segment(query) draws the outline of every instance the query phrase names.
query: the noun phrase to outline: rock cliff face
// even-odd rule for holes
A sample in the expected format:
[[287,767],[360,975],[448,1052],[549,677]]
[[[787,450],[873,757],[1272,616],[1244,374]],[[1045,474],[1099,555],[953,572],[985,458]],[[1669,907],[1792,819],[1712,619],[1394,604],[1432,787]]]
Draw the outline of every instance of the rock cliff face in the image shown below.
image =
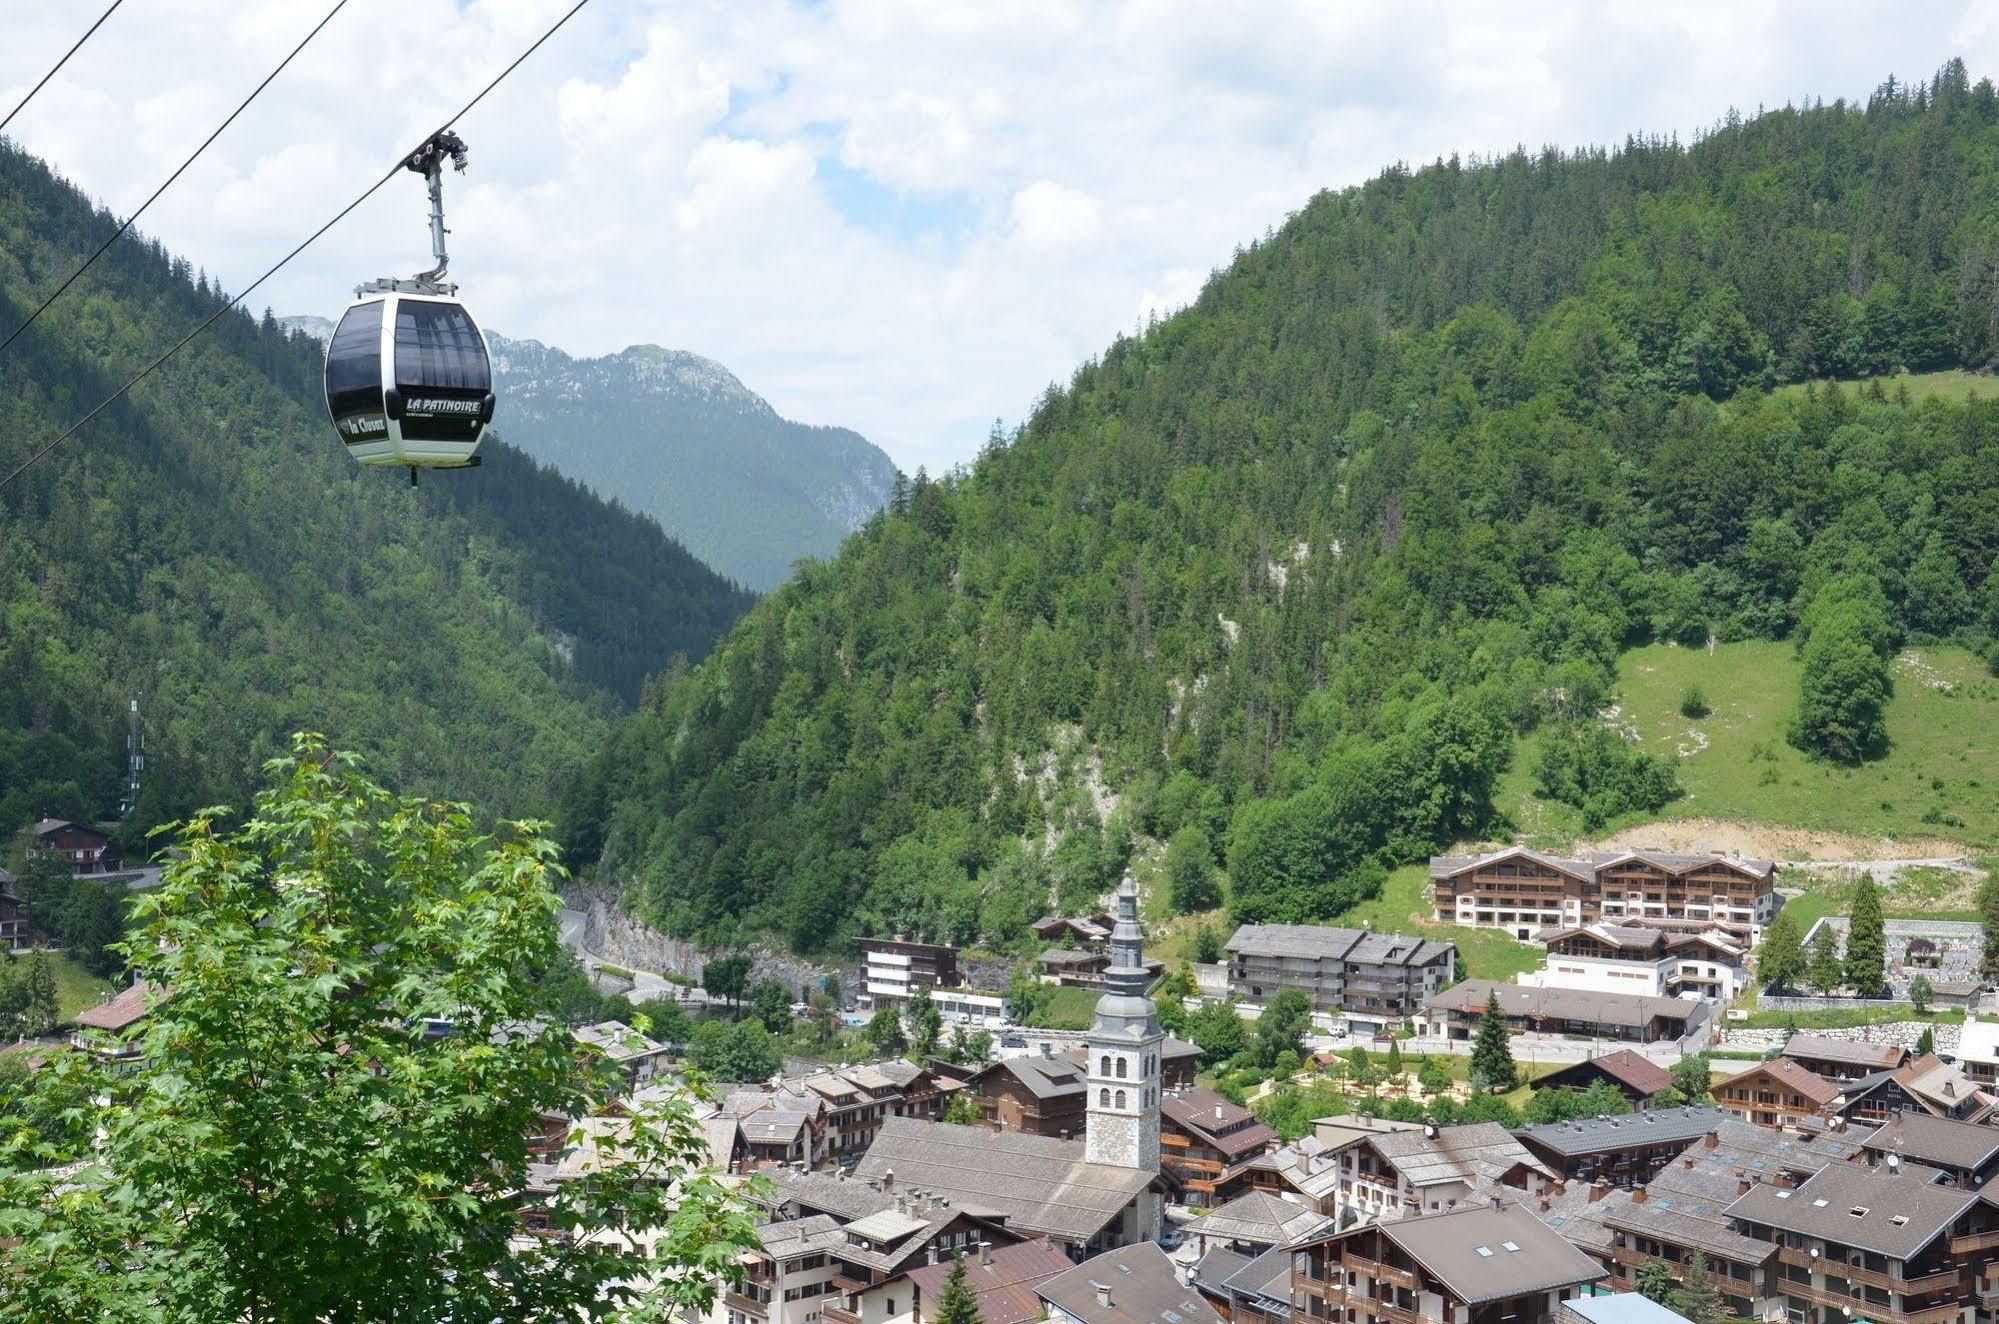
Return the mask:
[[[762,592],[776,586],[800,557],[827,557],[887,501],[897,473],[889,458],[865,438],[845,428],[811,426],[787,420],[719,362],[692,353],[643,344],[598,358],[580,358],[533,340],[517,340],[489,331],[500,403],[495,433],[602,495],[658,519],[664,528],[719,573]],[[325,338],[333,327],[325,317],[283,318],[288,326]]]

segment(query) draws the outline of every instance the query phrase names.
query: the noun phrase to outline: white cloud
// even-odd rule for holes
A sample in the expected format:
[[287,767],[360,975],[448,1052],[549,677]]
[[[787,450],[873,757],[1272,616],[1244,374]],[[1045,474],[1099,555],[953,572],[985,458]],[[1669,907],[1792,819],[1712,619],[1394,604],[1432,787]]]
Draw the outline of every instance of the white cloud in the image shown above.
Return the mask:
[[[1696,133],[1726,112],[1810,97],[1863,97],[1886,74],[1921,79],[1952,54],[1999,75],[1999,21],[1969,1],[1898,7],[1837,3],[1456,6],[1439,0],[1372,6],[1281,0],[1250,8],[1194,0],[596,0],[459,126],[472,148],[472,171],[449,182],[454,271],[490,326],[593,354],[648,340],[716,356],[793,417],[860,428],[910,469],[968,458],[995,417],[1019,418],[1041,388],[1147,316],[1187,304],[1210,272],[1321,189],[1359,183],[1392,161],[1620,141],[1629,133]],[[354,0],[148,216],[142,226],[235,289],[332,213],[538,34],[569,0]],[[324,12],[291,0],[156,0],[121,9],[9,130],[115,209],[134,207]],[[426,265],[420,184],[399,177],[256,297],[283,312],[337,310],[355,279]],[[69,5],[0,0],[0,102],[10,106],[91,17]]]

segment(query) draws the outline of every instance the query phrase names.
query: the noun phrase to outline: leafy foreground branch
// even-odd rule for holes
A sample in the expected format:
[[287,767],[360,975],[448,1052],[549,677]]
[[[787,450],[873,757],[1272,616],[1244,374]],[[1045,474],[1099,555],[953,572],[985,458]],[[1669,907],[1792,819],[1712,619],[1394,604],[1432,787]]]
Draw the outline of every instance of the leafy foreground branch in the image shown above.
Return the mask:
[[511,824],[497,840],[475,835],[467,811],[391,796],[313,736],[297,738],[293,757],[274,761],[251,822],[224,836],[206,811],[178,830],[183,857],[140,907],[126,956],[161,999],[129,1041],[123,1070],[110,1052],[65,1052],[38,1076],[29,1108],[7,1108],[0,1123],[0,1321],[648,1320],[709,1303],[754,1238],[748,1206],[708,1169],[701,1131],[684,1099],[658,1101],[600,1140],[591,1173],[524,1207],[533,1146],[547,1119],[595,1117],[622,1094],[621,1081],[556,1025],[543,1023],[529,971],[557,956],[555,847],[536,824]]

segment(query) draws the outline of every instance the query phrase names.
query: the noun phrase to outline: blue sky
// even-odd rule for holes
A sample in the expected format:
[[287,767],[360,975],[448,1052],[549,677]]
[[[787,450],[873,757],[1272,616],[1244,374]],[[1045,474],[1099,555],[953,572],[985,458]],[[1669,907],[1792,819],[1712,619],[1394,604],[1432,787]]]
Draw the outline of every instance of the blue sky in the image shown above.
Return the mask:
[[[1131,0],[958,3],[954,0],[596,0],[459,128],[472,146],[472,172],[449,185],[455,273],[489,326],[589,355],[654,342],[718,358],[790,417],[860,429],[906,467],[943,468],[973,455],[995,416],[1011,421],[1116,334],[1192,298],[1209,272],[1322,189],[1361,182],[1391,162],[1698,131],[1727,112],[1811,97],[1862,97],[1888,74],[1919,80],[1955,54],[1978,76],[1999,73],[1999,29],[1989,9],[1967,4],[1451,5]],[[233,289],[331,214],[567,7],[568,0],[355,0],[146,219],[148,229]],[[134,206],[319,17],[319,0],[152,0],[124,6],[9,131],[116,210]],[[421,186],[385,190],[272,284],[268,303],[279,313],[336,311],[356,278],[423,265]],[[0,96],[12,103],[96,13],[95,6],[0,0]],[[380,40],[385,30],[426,32],[440,55]]]

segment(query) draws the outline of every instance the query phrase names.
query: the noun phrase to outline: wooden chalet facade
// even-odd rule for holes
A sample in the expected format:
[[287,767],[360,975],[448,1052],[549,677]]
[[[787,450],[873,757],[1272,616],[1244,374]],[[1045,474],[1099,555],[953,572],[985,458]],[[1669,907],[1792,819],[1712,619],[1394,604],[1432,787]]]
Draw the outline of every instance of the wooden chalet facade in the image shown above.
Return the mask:
[[1694,923],[1715,926],[1754,943],[1779,906],[1774,863],[1717,855],[1681,855],[1656,852],[1601,853],[1586,859],[1568,859],[1517,847],[1478,857],[1432,857],[1429,870],[1435,918],[1441,922],[1499,928],[1524,941],[1547,929],[1573,929],[1600,919],[1621,923]]
[[31,849],[61,856],[68,864],[74,874],[114,873],[122,868],[122,856],[107,833],[90,826],[65,820],[44,819],[34,825]]

